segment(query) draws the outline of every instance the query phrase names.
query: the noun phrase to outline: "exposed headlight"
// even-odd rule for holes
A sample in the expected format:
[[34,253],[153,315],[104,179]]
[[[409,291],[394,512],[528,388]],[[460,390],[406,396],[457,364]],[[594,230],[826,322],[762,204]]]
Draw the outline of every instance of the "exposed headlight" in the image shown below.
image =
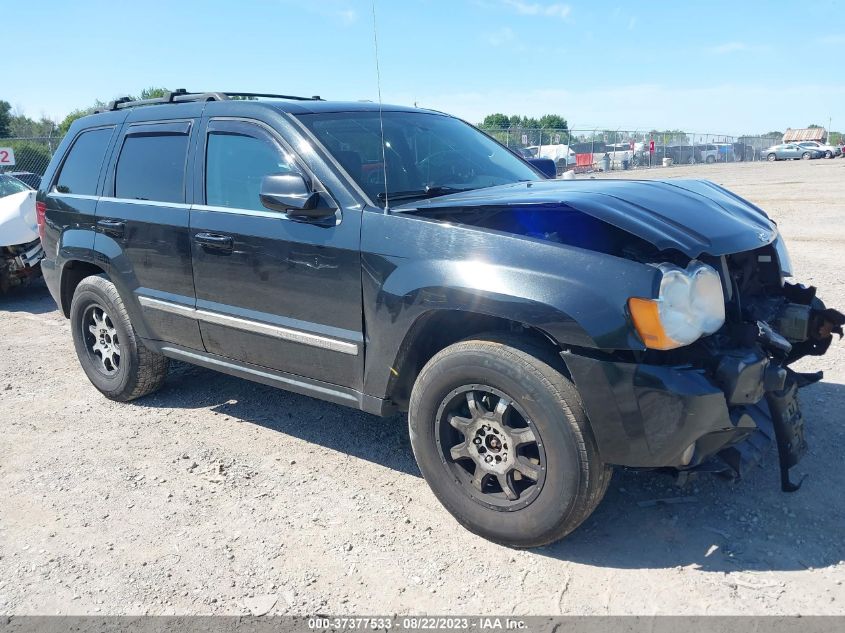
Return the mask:
[[721,280],[718,273],[711,267],[698,261],[692,261],[686,269],[670,264],[662,264],[658,266],[662,273],[658,299],[630,298],[628,304],[636,330],[648,348],[667,350],[690,344],[705,335],[712,334],[723,326],[725,319],[725,306]]

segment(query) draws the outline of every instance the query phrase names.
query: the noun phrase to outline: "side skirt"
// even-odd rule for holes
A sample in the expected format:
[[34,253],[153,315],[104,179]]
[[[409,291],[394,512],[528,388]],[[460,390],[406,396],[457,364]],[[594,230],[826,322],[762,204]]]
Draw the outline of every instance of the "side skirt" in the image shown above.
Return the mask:
[[144,339],[144,343],[169,358],[197,365],[226,374],[245,379],[360,410],[372,414],[385,417],[397,412],[395,406],[390,401],[374,397],[352,389],[247,363],[237,361],[223,357],[158,341],[153,341]]

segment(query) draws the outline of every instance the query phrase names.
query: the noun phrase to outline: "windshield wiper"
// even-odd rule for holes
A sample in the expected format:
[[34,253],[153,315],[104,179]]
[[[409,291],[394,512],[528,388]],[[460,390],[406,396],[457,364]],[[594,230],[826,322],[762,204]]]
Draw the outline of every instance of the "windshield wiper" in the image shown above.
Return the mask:
[[473,190],[473,187],[467,188],[459,188],[444,186],[426,186],[424,189],[407,191],[390,192],[386,194],[382,192],[377,195],[378,200],[384,202],[385,200],[394,201],[405,200],[417,198],[428,198]]

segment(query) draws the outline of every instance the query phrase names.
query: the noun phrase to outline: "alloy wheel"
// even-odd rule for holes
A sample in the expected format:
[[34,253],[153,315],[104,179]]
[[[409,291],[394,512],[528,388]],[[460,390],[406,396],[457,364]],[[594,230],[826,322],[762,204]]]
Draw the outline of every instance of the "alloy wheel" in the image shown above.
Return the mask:
[[118,333],[111,318],[102,306],[94,304],[86,309],[81,322],[84,340],[89,359],[97,370],[107,376],[113,376],[119,371],[121,352],[120,341]]
[[541,437],[518,403],[501,391],[485,385],[466,385],[454,390],[444,398],[438,410],[435,433],[442,460],[465,494],[484,506],[505,511],[521,509],[529,504],[537,497],[545,481],[546,459]]

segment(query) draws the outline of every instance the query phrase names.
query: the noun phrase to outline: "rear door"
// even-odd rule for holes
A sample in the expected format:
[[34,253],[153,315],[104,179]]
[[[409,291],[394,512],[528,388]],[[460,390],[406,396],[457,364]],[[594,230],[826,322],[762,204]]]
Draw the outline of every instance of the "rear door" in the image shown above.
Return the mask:
[[[126,122],[111,159],[103,194],[97,208],[97,249],[109,256],[115,282],[126,286],[121,291],[133,293],[139,302],[149,336],[154,339],[196,349],[203,349],[198,323],[193,314],[195,304],[189,235],[189,217],[187,164],[190,146],[199,118]],[[177,106],[161,106],[162,110]]]
[[198,143],[195,167],[197,181],[196,204],[192,207],[190,232],[198,315],[206,350],[215,355],[359,390],[363,380],[363,341],[360,248],[361,208],[342,208],[328,220],[311,221],[264,208],[259,199],[261,180],[267,174],[299,172],[325,190],[277,131],[257,121],[224,117],[209,119]]

